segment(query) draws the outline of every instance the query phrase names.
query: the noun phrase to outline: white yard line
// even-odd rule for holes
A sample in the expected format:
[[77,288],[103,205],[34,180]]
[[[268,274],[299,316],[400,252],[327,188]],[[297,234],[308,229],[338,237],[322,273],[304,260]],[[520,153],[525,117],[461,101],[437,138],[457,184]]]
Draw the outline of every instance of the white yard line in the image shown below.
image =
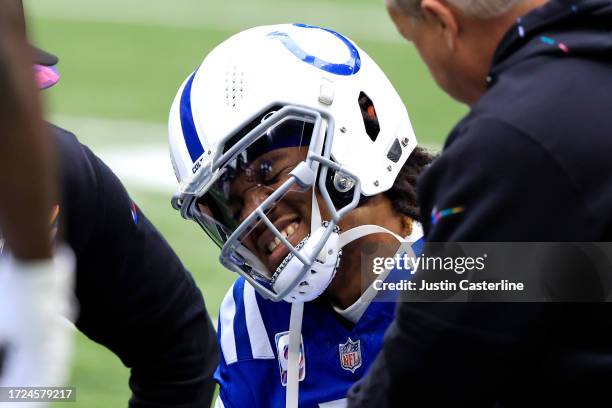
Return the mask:
[[327,26],[355,39],[394,43],[402,40],[388,17],[382,0],[377,0],[367,4],[336,3],[323,1],[241,0],[222,1],[202,0],[178,0],[172,1],[152,0],[25,0],[28,16],[49,19],[115,23],[150,26],[189,28],[203,28],[235,32],[255,25],[300,22]]
[[127,144],[135,144],[141,140],[151,141],[160,144],[165,144],[167,140],[167,125],[164,123],[159,123],[146,121],[78,116],[55,114],[51,116],[50,121],[58,125],[74,132],[79,132],[78,135],[90,144],[101,145],[113,143],[120,138],[121,142]]
[[127,146],[124,148],[107,148],[101,149],[97,154],[117,175],[127,187],[129,189],[133,188],[150,192],[161,193],[169,195],[176,191],[178,185],[172,169],[169,157],[167,146],[152,145],[143,148],[141,147]]
[[128,188],[166,194],[174,192],[177,186],[170,161],[167,143],[166,128],[165,124],[123,120],[66,116],[62,115],[57,115],[52,118],[52,122],[76,134],[80,141],[90,147],[117,175]]

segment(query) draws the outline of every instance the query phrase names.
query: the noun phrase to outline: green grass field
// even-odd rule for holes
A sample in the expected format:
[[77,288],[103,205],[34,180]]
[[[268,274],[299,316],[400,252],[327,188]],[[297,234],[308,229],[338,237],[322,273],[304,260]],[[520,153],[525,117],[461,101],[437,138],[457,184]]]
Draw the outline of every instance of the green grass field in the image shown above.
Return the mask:
[[[387,17],[381,0],[320,0],[316,2],[290,1],[235,0],[231,2],[213,2],[209,0],[180,0],[173,2],[154,0],[78,0],[25,0],[31,34],[38,45],[60,56],[61,83],[45,93],[48,112],[51,118],[73,131],[96,152],[150,146],[162,149],[165,143],[164,125],[170,103],[180,82],[197,66],[207,52],[228,36],[244,28],[265,23],[298,22],[328,26],[350,36],[379,63],[396,86],[409,110],[419,141],[426,146],[440,147],[453,123],[466,111],[437,89],[413,47],[402,41],[396,33]],[[167,188],[152,188],[126,179],[128,189],[143,210],[162,232],[194,275],[205,297],[211,316],[216,317],[219,302],[235,277],[218,266],[216,251],[195,224],[185,223],[169,205],[171,190]],[[64,404],[68,407],[124,407],[130,394],[127,384],[128,370],[107,350],[79,334],[71,384],[77,387],[77,403]],[[171,173],[169,161],[166,170]]]

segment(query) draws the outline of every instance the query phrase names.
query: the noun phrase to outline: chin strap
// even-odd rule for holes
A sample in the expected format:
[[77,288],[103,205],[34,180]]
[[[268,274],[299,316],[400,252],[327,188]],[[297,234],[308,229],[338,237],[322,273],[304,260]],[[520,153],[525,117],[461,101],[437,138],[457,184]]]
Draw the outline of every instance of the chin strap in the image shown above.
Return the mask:
[[[291,308],[289,332],[288,370],[287,375],[286,400],[286,408],[298,408],[299,396],[299,379],[300,375],[299,371],[301,342],[301,332],[304,304],[299,302],[291,304]],[[313,187],[312,196],[311,225],[311,231],[315,231],[315,229],[320,227],[322,222],[320,211],[316,196],[315,190]]]
[[287,376],[286,399],[286,408],[298,408],[299,394],[299,369],[301,349],[301,331],[304,303],[292,303],[291,310],[289,333],[288,369]]
[[406,239],[395,233],[383,227],[376,225],[363,225],[354,228],[345,232],[340,234],[339,239],[339,248],[342,248],[352,242],[356,240],[365,236],[374,234],[379,233],[384,233],[392,235],[395,238],[401,243],[406,242]]

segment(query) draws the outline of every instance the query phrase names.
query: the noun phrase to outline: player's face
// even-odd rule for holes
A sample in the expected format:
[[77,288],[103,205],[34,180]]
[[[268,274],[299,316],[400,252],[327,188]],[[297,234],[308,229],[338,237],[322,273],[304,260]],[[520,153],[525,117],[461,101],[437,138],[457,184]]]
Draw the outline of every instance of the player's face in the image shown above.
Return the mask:
[[[229,206],[237,222],[242,222],[263,203],[265,199],[290,178],[290,172],[300,163],[306,159],[308,147],[286,147],[267,152],[248,164],[237,176],[230,185]],[[312,190],[302,191],[295,185],[267,213],[267,217],[294,247],[300,243],[310,231]],[[260,222],[249,234],[242,239],[242,243],[265,264],[269,271],[275,271],[282,261],[289,254],[288,250],[265,224]]]

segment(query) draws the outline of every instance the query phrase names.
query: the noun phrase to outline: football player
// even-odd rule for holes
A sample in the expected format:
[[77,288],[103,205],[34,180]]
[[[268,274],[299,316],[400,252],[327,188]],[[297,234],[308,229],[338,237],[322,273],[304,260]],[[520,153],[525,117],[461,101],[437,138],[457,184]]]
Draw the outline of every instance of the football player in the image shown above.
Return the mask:
[[348,388],[364,374],[382,344],[383,335],[394,314],[394,302],[375,302],[376,292],[371,285],[373,273],[360,273],[360,253],[365,244],[388,244],[398,248],[398,242],[420,243],[421,233],[414,186],[416,177],[432,158],[418,147],[404,104],[384,73],[365,52],[341,34],[324,28],[300,24],[258,27],[239,33],[216,47],[181,86],[170,111],[169,130],[171,157],[180,186],[172,202],[184,217],[196,221],[221,249],[220,262],[241,275],[224,298],[220,311],[218,335],[223,358],[215,376],[220,388],[218,407],[341,407]]

